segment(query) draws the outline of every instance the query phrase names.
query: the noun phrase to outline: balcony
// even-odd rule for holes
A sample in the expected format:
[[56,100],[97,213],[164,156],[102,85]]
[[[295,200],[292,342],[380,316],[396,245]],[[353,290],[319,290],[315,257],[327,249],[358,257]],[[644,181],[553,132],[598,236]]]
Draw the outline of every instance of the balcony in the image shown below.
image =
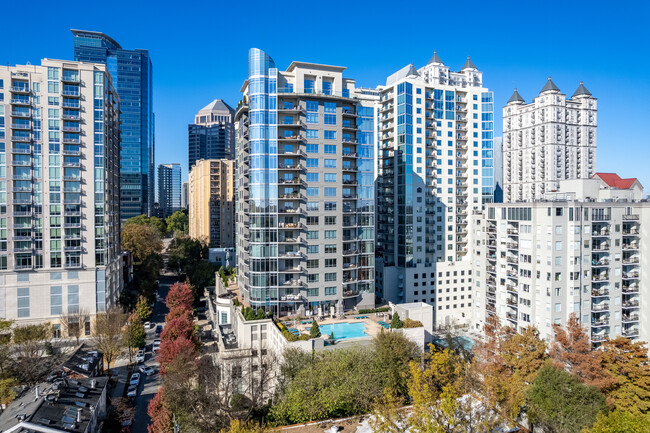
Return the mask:
[[80,98],[81,95],[79,90],[63,90],[61,94],[66,97],[79,98]]
[[609,309],[609,304],[601,303],[592,303],[591,310],[591,311],[595,312],[604,311],[608,311]]
[[65,132],[80,132],[81,130],[80,126],[78,125],[74,125],[76,126],[63,126],[61,129]]
[[80,121],[81,119],[80,115],[78,114],[74,115],[68,114],[63,114],[62,117],[63,120],[74,121]]
[[65,83],[75,84],[79,84],[80,83],[80,79],[78,74],[68,74],[64,73],[62,76],[61,81]]
[[29,130],[31,129],[31,125],[28,123],[13,123],[11,126],[12,129],[19,130]]
[[29,94],[32,92],[31,91],[28,86],[12,86],[10,89],[11,94],[12,93],[23,94]]
[[62,139],[62,143],[67,144],[79,144],[81,143],[81,139],[77,137],[63,137]]
[[65,108],[70,109],[74,109],[78,110],[81,108],[79,102],[77,101],[74,102],[70,101],[65,101],[62,103],[62,107]]
[[29,98],[14,98],[10,101],[12,105],[26,106],[30,106],[31,104],[31,102]]
[[24,136],[20,135],[22,136],[12,136],[11,140],[15,142],[29,142],[31,141],[31,137],[29,136]]

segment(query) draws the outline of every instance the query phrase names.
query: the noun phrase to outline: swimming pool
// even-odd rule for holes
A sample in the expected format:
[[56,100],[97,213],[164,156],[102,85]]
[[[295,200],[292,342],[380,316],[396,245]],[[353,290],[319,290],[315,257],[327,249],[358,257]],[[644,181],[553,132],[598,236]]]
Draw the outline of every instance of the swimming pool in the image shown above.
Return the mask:
[[333,332],[335,340],[340,340],[358,338],[367,338],[370,336],[365,331],[367,326],[362,322],[342,322],[333,324],[320,325],[320,329],[321,335],[331,335]]
[[[475,345],[475,341],[469,337],[461,336],[454,336],[453,339],[455,344],[460,344],[464,350],[471,351]],[[439,338],[433,340],[435,344],[446,348],[448,346],[448,342],[446,338]]]

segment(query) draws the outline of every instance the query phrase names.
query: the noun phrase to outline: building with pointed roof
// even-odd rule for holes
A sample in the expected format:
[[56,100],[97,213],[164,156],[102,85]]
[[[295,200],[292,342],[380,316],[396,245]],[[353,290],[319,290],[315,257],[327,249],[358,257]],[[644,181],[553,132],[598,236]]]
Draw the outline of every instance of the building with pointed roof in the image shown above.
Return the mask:
[[503,108],[503,192],[504,202],[539,200],[545,193],[559,189],[559,181],[574,179],[589,179],[595,172],[597,109],[597,102],[582,82],[570,100],[549,77],[539,94],[530,103],[526,102],[516,89]]
[[381,97],[378,119],[379,141],[377,158],[376,205],[376,284],[378,297],[396,303],[424,302],[434,306],[436,326],[464,323],[473,302],[471,292],[471,249],[474,242],[474,230],[468,229],[469,216],[493,200],[495,180],[493,153],[493,94],[483,85],[481,73],[469,59],[460,72],[453,72],[435,52],[427,64],[417,70],[417,75],[410,73],[412,66],[408,65],[389,77],[385,86],[378,87]]
[[215,99],[200,110],[195,116],[195,123],[188,125],[188,170],[191,170],[197,160],[204,159],[234,159],[234,144],[235,140],[234,127],[234,111],[226,102],[221,99]]

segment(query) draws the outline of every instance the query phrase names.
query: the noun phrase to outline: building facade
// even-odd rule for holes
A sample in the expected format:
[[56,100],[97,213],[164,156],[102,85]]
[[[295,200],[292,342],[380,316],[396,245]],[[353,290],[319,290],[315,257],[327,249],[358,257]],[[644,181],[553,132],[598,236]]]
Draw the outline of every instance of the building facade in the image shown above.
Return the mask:
[[100,63],[105,64],[113,79],[113,84],[119,94],[122,113],[121,120],[121,216],[123,220],[142,214],[152,215],[155,198],[154,122],[152,92],[152,64],[148,51],[139,49],[131,50],[124,49],[112,38],[100,32],[76,30],[72,30],[74,37],[74,61]]
[[188,125],[188,142],[189,146],[188,153],[188,168],[190,171],[197,161],[201,159],[234,159],[235,138],[234,127],[234,110],[221,99],[216,99],[199,111],[195,118],[194,124]]
[[381,100],[378,114],[377,203],[377,296],[395,303],[425,302],[435,306],[436,326],[467,323],[472,303],[472,269],[469,251],[474,241],[472,231],[467,228],[472,211],[482,209],[484,204],[492,202],[494,195],[493,150],[493,94],[483,85],[482,74],[469,58],[458,73],[451,71],[435,52],[428,64],[417,71],[412,64],[389,76],[385,86],[380,86]]
[[257,48],[249,50],[249,76],[242,88],[244,97],[235,114],[237,145],[237,282],[245,300],[255,307],[264,307],[278,314],[324,315],[338,313],[353,307],[374,306],[374,115],[378,95],[376,91],[355,88],[354,80],[343,77],[344,67],[298,62],[293,62],[286,71],[279,71],[270,56]]
[[487,316],[496,315],[505,324],[519,331],[534,324],[539,330],[542,338],[553,340],[553,324],[565,325],[571,314],[575,314],[588,331],[593,344],[597,346],[607,338],[622,336],[645,341],[650,337],[648,318],[640,313],[650,308],[650,279],[644,270],[650,266],[650,236],[646,227],[650,224],[650,202],[642,200],[643,189],[636,179],[621,179],[613,174],[598,173],[590,180],[559,181],[559,192],[546,194],[543,198],[534,202],[489,205],[483,215],[476,215],[476,224],[482,236],[481,245],[474,253],[477,272],[474,327],[481,330]]
[[182,191],[181,204],[184,209],[189,209],[189,181],[184,181],[182,184]]
[[233,248],[235,244],[235,160],[222,160],[198,160],[190,172],[188,185],[189,213],[189,233],[192,238],[205,241],[210,248]]
[[597,111],[597,101],[582,83],[568,100],[550,78],[539,94],[528,105],[516,89],[503,110],[503,188],[505,202],[514,202],[540,199],[545,193],[557,190],[560,180],[581,179],[589,179],[595,173]]
[[182,193],[181,178],[181,167],[179,163],[173,163],[171,164],[160,164],[158,167],[158,201],[162,218],[167,218],[175,212],[182,209],[181,197]]
[[119,100],[106,65],[44,59],[40,66],[0,66],[0,120],[0,210],[0,318],[14,320],[20,323],[57,322],[60,316],[83,310],[91,315],[116,303],[122,286],[119,209],[120,125]]

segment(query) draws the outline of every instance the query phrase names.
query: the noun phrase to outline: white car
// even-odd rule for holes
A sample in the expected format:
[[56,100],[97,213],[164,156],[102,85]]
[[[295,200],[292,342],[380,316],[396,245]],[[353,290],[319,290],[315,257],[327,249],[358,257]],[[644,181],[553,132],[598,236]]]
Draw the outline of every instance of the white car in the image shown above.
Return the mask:
[[144,349],[139,349],[136,355],[136,363],[143,363],[145,360],[145,353]]
[[140,378],[140,374],[136,372],[137,373],[133,373],[130,379],[129,384],[129,385],[133,385],[137,386],[139,384]]
[[129,387],[127,391],[127,397],[131,397],[135,398],[137,395],[138,387],[137,385],[133,385]]
[[150,376],[155,373],[154,369],[150,366],[141,365],[139,369],[140,372],[147,376]]
[[160,349],[161,340],[157,339],[158,340],[154,340],[152,349],[154,353],[157,353]]
[[145,322],[143,326],[144,326],[145,330],[147,330],[151,329],[152,325],[151,322],[147,321],[148,322]]

